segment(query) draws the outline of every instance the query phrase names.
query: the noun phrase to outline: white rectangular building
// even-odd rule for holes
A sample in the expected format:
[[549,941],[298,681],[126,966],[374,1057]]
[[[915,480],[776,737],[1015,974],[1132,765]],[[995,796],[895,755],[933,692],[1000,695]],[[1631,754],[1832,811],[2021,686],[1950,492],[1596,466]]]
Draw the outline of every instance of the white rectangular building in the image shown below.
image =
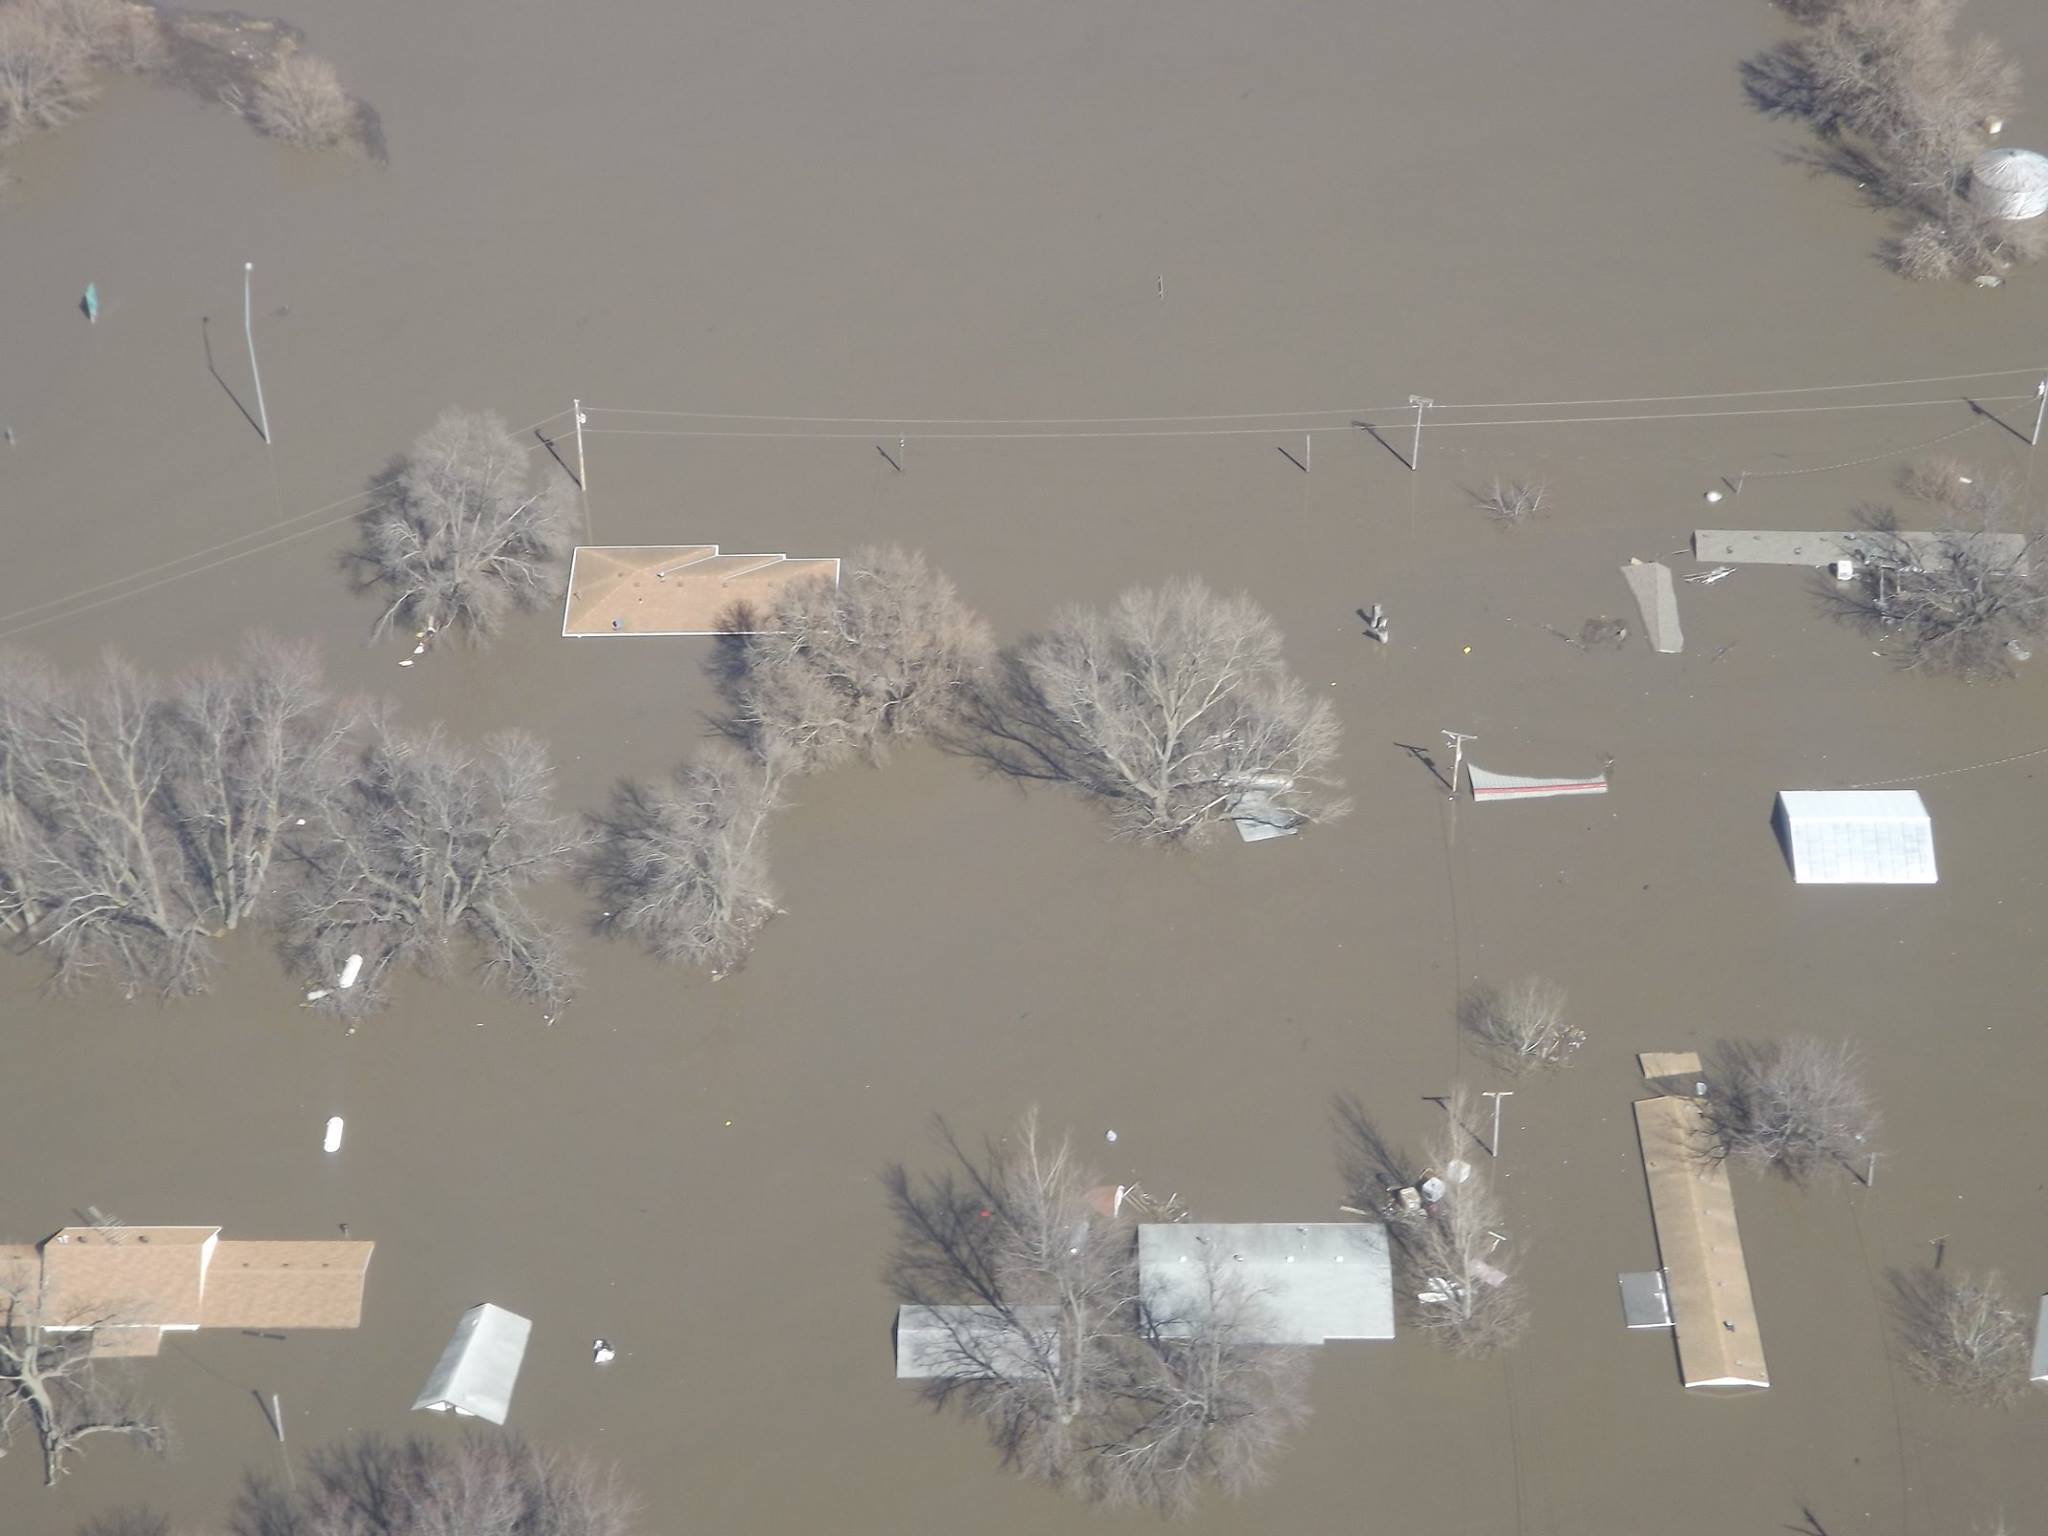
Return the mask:
[[1781,791],[1773,820],[1797,884],[1935,884],[1937,880],[1931,821],[1918,792],[1906,790]]
[[1169,1336],[1199,1321],[1218,1282],[1250,1304],[1255,1327],[1247,1342],[1281,1345],[1319,1345],[1337,1339],[1392,1339],[1395,1333],[1390,1255],[1385,1227],[1372,1223],[1143,1223],[1138,1227],[1140,1290],[1151,1317]]

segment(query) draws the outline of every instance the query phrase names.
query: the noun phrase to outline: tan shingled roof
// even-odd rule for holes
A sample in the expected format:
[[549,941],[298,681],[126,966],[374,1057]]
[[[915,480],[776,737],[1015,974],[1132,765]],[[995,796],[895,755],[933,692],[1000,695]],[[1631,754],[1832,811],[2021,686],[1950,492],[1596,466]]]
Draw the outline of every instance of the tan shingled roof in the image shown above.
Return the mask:
[[42,1316],[45,1326],[81,1326],[100,1323],[192,1327],[199,1323],[207,1243],[218,1235],[218,1227],[67,1227],[42,1244],[44,1303]]
[[1637,1101],[1634,1106],[1660,1256],[1663,1264],[1684,1384],[1688,1387],[1769,1386],[1769,1379],[1729,1182],[1724,1165],[1704,1155],[1711,1146],[1711,1132],[1701,1105],[1693,1098],[1665,1096]]
[[364,1240],[224,1240],[219,1243],[206,1274],[200,1321],[202,1327],[270,1328],[352,1328],[360,1325],[366,1273],[374,1243]]
[[839,579],[837,558],[793,558],[780,554],[721,554],[717,545],[680,546],[581,546],[574,552],[562,634],[570,638],[627,634],[706,635],[719,633],[728,614],[741,602],[755,613],[765,612],[790,588],[802,582]]

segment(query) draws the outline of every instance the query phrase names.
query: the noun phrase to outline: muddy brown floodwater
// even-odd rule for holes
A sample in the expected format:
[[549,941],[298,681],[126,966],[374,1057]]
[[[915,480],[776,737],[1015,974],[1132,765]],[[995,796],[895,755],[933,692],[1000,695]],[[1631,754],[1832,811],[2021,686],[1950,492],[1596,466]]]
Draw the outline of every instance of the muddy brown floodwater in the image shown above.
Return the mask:
[[[351,1334],[179,1339],[139,1374],[178,1428],[168,1462],[96,1447],[53,1494],[21,1455],[0,1464],[0,1528],[40,1536],[139,1501],[199,1530],[280,1453],[251,1394],[278,1392],[295,1452],[354,1430],[453,1432],[406,1410],[459,1310],[486,1297],[537,1321],[512,1423],[539,1439],[618,1458],[660,1533],[1130,1528],[1005,1477],[973,1429],[928,1415],[892,1377],[881,1168],[933,1158],[929,1116],[991,1130],[1034,1101],[1102,1164],[1217,1219],[1330,1219],[1342,1195],[1326,1107],[1343,1089],[1412,1138],[1454,1076],[1491,1086],[1452,1030],[1459,983],[1539,971],[1564,983],[1591,1042],[1569,1074],[1519,1085],[1500,1165],[1538,1325],[1505,1362],[1453,1363],[1413,1339],[1322,1352],[1310,1425],[1256,1499],[1206,1504],[1192,1528],[1720,1535],[1819,1521],[1832,1536],[2019,1522],[2048,1494],[2038,1402],[2004,1416],[1938,1402],[1888,1362],[1881,1275],[1945,1235],[1950,1265],[2001,1269],[2026,1308],[2048,1282],[2038,1147],[2045,756],[1926,781],[1943,875],[1935,889],[1795,889],[1767,829],[1773,791],[1925,775],[2048,746],[2042,675],[1979,689],[1896,675],[1780,569],[1682,591],[1687,652],[1580,652],[1545,632],[1630,609],[1616,564],[1680,549],[1693,524],[1823,528],[1886,487],[1889,464],[1749,480],[1739,502],[1701,503],[1719,477],[1881,456],[1971,421],[1954,394],[2027,395],[2033,374],[1804,396],[1440,413],[1414,475],[1349,420],[1405,400],[1544,402],[1924,378],[2047,363],[2048,274],[1997,291],[1900,285],[1871,260],[1875,217],[1780,157],[1796,136],[1746,111],[1734,69],[1780,25],[1765,4],[1120,0],[650,5],[306,0],[286,15],[384,117],[390,164],[294,156],[179,93],[127,81],[73,128],[18,150],[0,222],[2,637],[79,665],[109,645],[165,667],[224,650],[249,626],[318,640],[340,679],[467,734],[519,723],[551,741],[571,807],[690,751],[707,702],[692,641],[561,642],[538,617],[485,656],[449,649],[402,673],[333,569],[351,492],[451,402],[534,421],[591,402],[590,515],[598,538],[828,554],[877,537],[923,546],[1012,637],[1059,605],[1183,571],[1249,590],[1281,620],[1295,666],[1342,711],[1354,818],[1286,843],[1167,856],[1108,843],[1089,807],[925,751],[806,783],[774,833],[786,907],[746,971],[717,985],[588,941],[582,999],[558,1024],[465,986],[412,985],[355,1036],[304,1011],[254,934],[237,940],[212,996],[169,1007],[43,996],[33,962],[0,964],[8,1043],[0,1238],[39,1238],[89,1202],[134,1221],[218,1223],[240,1236],[374,1236],[365,1325]],[[1861,1041],[1889,1122],[1874,1190],[1736,1182],[1773,1389],[1720,1401],[1681,1390],[1668,1338],[1623,1332],[1613,1277],[1656,1260],[1631,1118],[1635,1053],[1796,1029]],[[1455,810],[1400,747],[1450,726],[1503,771],[1617,767],[1608,798]],[[1011,428],[847,422],[858,414],[966,419],[1148,417],[1237,435],[945,437]],[[1507,533],[1469,509],[1467,489],[1499,472],[1548,477],[1556,510]],[[2048,78],[2048,8],[1982,0],[1975,21]],[[253,260],[271,451],[249,429],[237,279]],[[1471,422],[1853,403],[1885,408],[1516,427]],[[1988,422],[1949,446],[2026,475],[2025,445]],[[1353,609],[1388,604],[1394,643],[1363,640]],[[1325,426],[1307,475],[1280,455]],[[345,1151],[319,1151],[327,1115],[347,1116]],[[2038,104],[2008,134],[2048,141]],[[1146,431],[1038,421],[1039,434]]]

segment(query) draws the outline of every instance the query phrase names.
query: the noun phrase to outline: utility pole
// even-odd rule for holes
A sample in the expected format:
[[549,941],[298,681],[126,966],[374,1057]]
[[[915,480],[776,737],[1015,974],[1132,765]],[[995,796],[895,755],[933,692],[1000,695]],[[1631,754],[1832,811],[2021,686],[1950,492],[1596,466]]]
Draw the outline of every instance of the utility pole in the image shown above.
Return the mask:
[[587,492],[587,476],[583,430],[586,423],[586,417],[580,406],[580,399],[572,398],[572,413],[575,427],[578,462],[577,476],[586,527],[586,545],[593,542]]
[[1506,1097],[1514,1096],[1512,1089],[1502,1091],[1483,1091],[1482,1096],[1491,1098],[1494,1102],[1494,1118],[1490,1153],[1496,1160],[1499,1155],[1501,1124],[1501,1101]]
[[1476,739],[1476,735],[1469,733],[1463,733],[1445,729],[1440,732],[1447,744],[1452,746],[1454,753],[1454,763],[1450,783],[1450,799],[1455,801],[1457,797],[1459,775],[1462,768],[1462,753],[1465,743]]
[[245,333],[251,364],[256,402],[258,407],[259,428],[267,446],[272,442],[253,339],[252,298],[251,287],[254,262],[245,261]]
[[1417,414],[1409,467],[1413,473],[1419,470],[1419,458],[1424,412],[1435,404],[1434,399],[1411,394],[1408,403],[1416,409]]
[[2037,446],[2040,440],[2045,418],[2048,418],[2048,378],[2044,378],[2037,386],[2037,394],[2041,402],[2037,409],[2037,418],[2030,441],[2031,445]]

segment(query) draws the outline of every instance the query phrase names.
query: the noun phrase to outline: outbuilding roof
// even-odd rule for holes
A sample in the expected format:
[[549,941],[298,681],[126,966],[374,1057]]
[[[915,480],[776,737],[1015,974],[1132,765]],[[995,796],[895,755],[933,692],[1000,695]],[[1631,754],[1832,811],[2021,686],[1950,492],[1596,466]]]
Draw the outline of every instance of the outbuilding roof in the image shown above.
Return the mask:
[[1250,1298],[1255,1329],[1247,1341],[1270,1344],[1320,1344],[1331,1339],[1387,1339],[1395,1336],[1391,1270],[1385,1227],[1374,1223],[1144,1223],[1139,1226],[1140,1289],[1147,1307],[1164,1332],[1197,1320],[1208,1304],[1210,1267],[1238,1293]]
[[1796,881],[1803,884],[1937,884],[1931,820],[1918,792],[1906,790],[1780,791],[1775,821]]

